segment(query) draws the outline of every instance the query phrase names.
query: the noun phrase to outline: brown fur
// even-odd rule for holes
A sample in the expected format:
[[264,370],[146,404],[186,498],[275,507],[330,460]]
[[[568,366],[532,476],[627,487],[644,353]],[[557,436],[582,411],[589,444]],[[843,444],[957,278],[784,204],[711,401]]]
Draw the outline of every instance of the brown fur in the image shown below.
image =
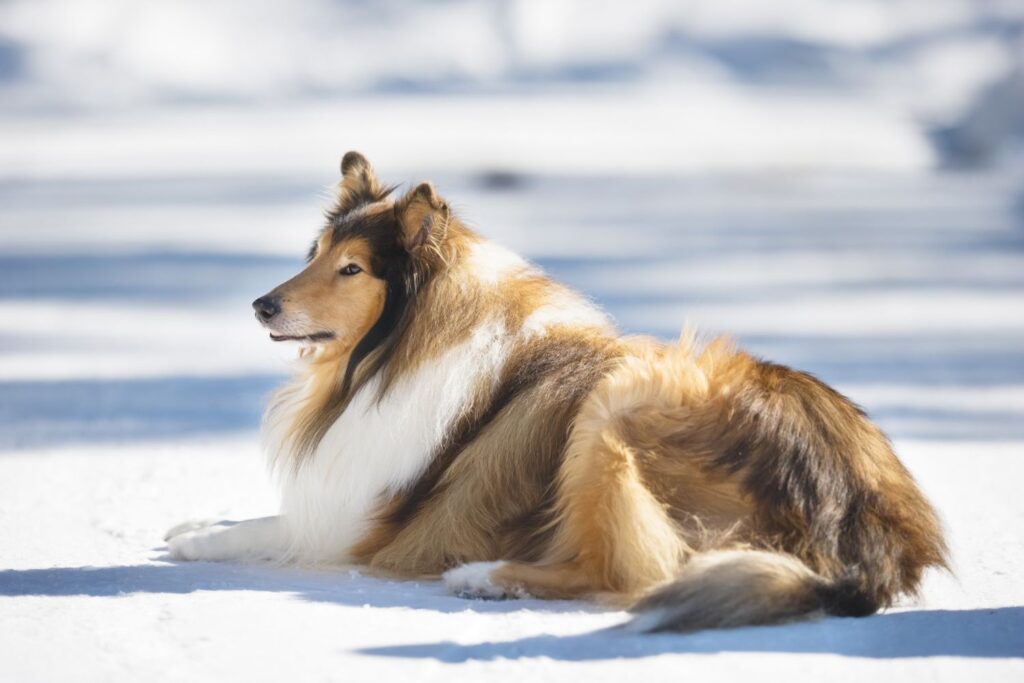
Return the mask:
[[[620,338],[600,326],[559,326],[514,343],[500,377],[477,386],[471,402],[422,476],[408,489],[381,501],[374,526],[349,554],[372,568],[403,576],[434,575],[465,561],[506,560],[489,578],[509,595],[527,593],[541,597],[603,596],[659,616],[644,627],[684,629],[781,621],[817,611],[861,615],[889,605],[899,594],[916,592],[925,568],[945,565],[945,548],[937,518],[886,439],[857,406],[809,375],[756,359],[719,340],[700,350],[688,336],[674,346],[647,339]],[[363,156],[345,156],[339,198],[306,271],[276,290],[333,336],[306,369],[316,387],[295,424],[298,444],[314,444],[368,378],[379,372],[384,393],[399,379],[462,340],[483,321],[498,316],[511,331],[566,290],[533,270],[489,284],[474,278],[468,255],[480,238],[463,225],[427,183],[391,203]],[[368,276],[340,285],[326,281],[341,260],[356,260]],[[401,264],[401,279],[389,271]]]

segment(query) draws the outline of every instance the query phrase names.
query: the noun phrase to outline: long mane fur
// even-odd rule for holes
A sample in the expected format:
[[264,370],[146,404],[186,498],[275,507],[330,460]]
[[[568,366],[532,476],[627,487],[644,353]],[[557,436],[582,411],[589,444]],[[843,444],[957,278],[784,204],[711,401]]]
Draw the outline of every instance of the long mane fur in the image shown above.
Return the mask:
[[[282,444],[296,467],[313,452],[330,427],[344,411],[353,397],[374,377],[379,377],[378,400],[383,398],[399,373],[388,370],[395,357],[411,358],[417,351],[403,346],[425,292],[438,272],[456,258],[458,240],[448,240],[452,219],[446,208],[444,225],[428,234],[422,247],[411,253],[401,246],[401,226],[397,215],[409,198],[400,199],[388,212],[351,219],[361,208],[387,199],[397,188],[389,186],[380,188],[373,187],[360,194],[341,188],[336,206],[326,213],[326,230],[330,232],[332,244],[357,236],[367,240],[371,245],[374,273],[386,282],[385,302],[379,318],[349,353],[343,372],[336,374],[326,400],[299,412],[289,430],[289,443]],[[281,407],[292,403],[303,388],[293,383],[282,388],[275,396],[268,414],[269,419],[277,417]],[[307,373],[317,372],[318,359],[313,355],[300,377],[301,384],[309,380]]]

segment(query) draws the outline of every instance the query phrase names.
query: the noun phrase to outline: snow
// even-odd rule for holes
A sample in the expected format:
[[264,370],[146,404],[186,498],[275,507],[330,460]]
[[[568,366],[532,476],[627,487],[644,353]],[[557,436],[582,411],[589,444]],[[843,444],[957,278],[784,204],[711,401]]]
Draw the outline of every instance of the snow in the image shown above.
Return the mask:
[[[651,0],[619,6],[571,0],[388,2],[13,0],[0,10],[0,681],[109,680],[676,680],[1021,680],[1024,676],[1024,460],[1024,163],[996,163],[1020,136],[1023,5],[999,0]],[[252,319],[249,302],[299,269],[344,150],[364,151],[388,181],[431,180],[471,224],[601,303],[625,331],[671,338],[688,322],[707,335],[728,333],[758,354],[814,372],[863,405],[886,431],[946,522],[953,553],[953,573],[929,573],[921,596],[878,616],[685,635],[635,635],[617,628],[628,615],[590,603],[461,599],[437,580],[396,581],[340,569],[172,562],[161,539],[170,526],[193,519],[245,519],[274,513],[278,506],[259,452],[258,424],[265,396],[286,376],[289,351],[271,343]]]
[[232,106],[214,105],[143,114],[133,111],[85,119],[71,130],[55,124],[53,117],[12,115],[4,124],[8,140],[0,152],[3,168],[18,166],[20,177],[82,176],[143,178],[157,170],[168,177],[188,173],[201,158],[205,174],[296,174],[318,166],[324,150],[357,145],[379,167],[457,171],[461,169],[569,172],[580,174],[674,172],[707,169],[837,167],[843,169],[919,170],[933,164],[934,156],[926,136],[910,121],[860,101],[855,93],[836,95],[807,94],[788,97],[713,84],[672,92],[632,85],[627,92],[566,93],[539,98],[528,94],[504,94],[487,97],[426,95],[412,99],[400,95],[348,98],[342,104],[307,103],[245,110]]
[[[172,182],[161,192],[120,193],[118,179],[95,179],[89,189],[65,192],[62,181],[32,181],[0,208],[6,251],[0,284],[0,600],[0,680],[148,678],[156,680],[384,679],[621,679],[622,675],[734,680],[741,675],[863,677],[1009,680],[1024,674],[1024,557],[1021,447],[1024,443],[1024,253],[1020,244],[1019,179],[1001,175],[885,174],[522,176],[509,188],[494,188],[475,175],[423,168],[481,229],[602,302],[627,330],[671,336],[689,319],[706,331],[732,331],[753,350],[816,372],[862,403],[895,438],[896,447],[943,514],[953,544],[954,574],[929,574],[921,600],[875,617],[682,636],[639,636],[611,629],[627,616],[586,602],[466,601],[449,594],[439,581],[391,581],[364,576],[357,570],[311,571],[292,568],[171,562],[160,538],[171,525],[193,518],[241,519],[274,513],[277,504],[259,455],[257,427],[263,397],[285,373],[286,361],[252,321],[247,302],[298,266],[317,217],[272,229],[262,215],[314,210],[323,177],[253,177],[259,201],[238,195],[249,180]],[[199,220],[168,229],[96,232],[102,216],[119,212],[125,224],[144,225],[168,206],[189,206]],[[62,238],[36,225],[64,226]]]
[[[1014,0],[832,0],[646,0],[626,4],[563,0],[449,0],[440,4],[390,0],[369,5],[357,0],[220,0],[165,2],[150,0],[13,0],[0,5],[0,113],[24,120],[0,155],[19,158],[28,176],[51,164],[102,173],[129,162],[174,163],[176,156],[235,148],[207,159],[214,169],[227,161],[286,171],[315,158],[324,135],[359,129],[360,146],[389,162],[411,158],[433,168],[485,161],[533,171],[553,158],[582,170],[604,168],[649,170],[838,165],[851,168],[921,168],[935,161],[930,132],[940,139],[939,155],[960,164],[997,155],[1007,137],[1020,136],[1019,100],[1019,82],[1024,63],[1024,5]],[[90,116],[92,124],[27,155],[22,138],[61,132],[41,117]],[[176,136],[153,135],[152,125],[175,107],[199,106],[205,113],[173,116]],[[292,135],[257,136],[255,128],[292,129]],[[228,116],[231,125],[211,125],[208,119]],[[260,110],[239,116],[239,103]],[[102,144],[113,133],[118,143]]]

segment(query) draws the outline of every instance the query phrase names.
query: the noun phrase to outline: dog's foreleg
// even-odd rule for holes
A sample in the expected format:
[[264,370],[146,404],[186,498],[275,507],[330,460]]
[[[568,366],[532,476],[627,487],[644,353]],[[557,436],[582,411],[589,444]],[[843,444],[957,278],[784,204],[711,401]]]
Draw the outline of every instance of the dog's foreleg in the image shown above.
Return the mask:
[[223,521],[195,529],[193,525],[181,525],[172,530],[167,543],[170,556],[178,560],[222,561],[235,560],[275,560],[283,558],[288,546],[286,526],[281,516],[273,516],[236,522]]

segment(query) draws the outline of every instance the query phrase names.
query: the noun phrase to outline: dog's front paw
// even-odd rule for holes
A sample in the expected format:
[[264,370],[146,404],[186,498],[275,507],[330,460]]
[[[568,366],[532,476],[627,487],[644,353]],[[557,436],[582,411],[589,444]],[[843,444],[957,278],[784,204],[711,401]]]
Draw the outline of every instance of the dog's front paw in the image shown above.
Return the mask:
[[171,558],[177,560],[193,561],[197,560],[216,561],[231,558],[231,543],[225,532],[236,523],[228,521],[200,524],[196,523],[180,525],[169,531],[167,543],[168,551]]
[[175,534],[167,540],[168,553],[172,559],[182,561],[193,561],[203,559],[200,544],[199,536],[196,530],[190,531],[182,531]]
[[172,527],[164,534],[163,539],[166,542],[177,536],[187,532],[202,529],[216,524],[218,520],[209,519],[204,520],[192,520],[181,523]]
[[448,590],[459,597],[467,598],[500,599],[519,597],[527,597],[523,591],[505,586],[500,582],[494,579],[493,572],[503,566],[505,562],[474,562],[461,565],[445,572],[442,577]]

